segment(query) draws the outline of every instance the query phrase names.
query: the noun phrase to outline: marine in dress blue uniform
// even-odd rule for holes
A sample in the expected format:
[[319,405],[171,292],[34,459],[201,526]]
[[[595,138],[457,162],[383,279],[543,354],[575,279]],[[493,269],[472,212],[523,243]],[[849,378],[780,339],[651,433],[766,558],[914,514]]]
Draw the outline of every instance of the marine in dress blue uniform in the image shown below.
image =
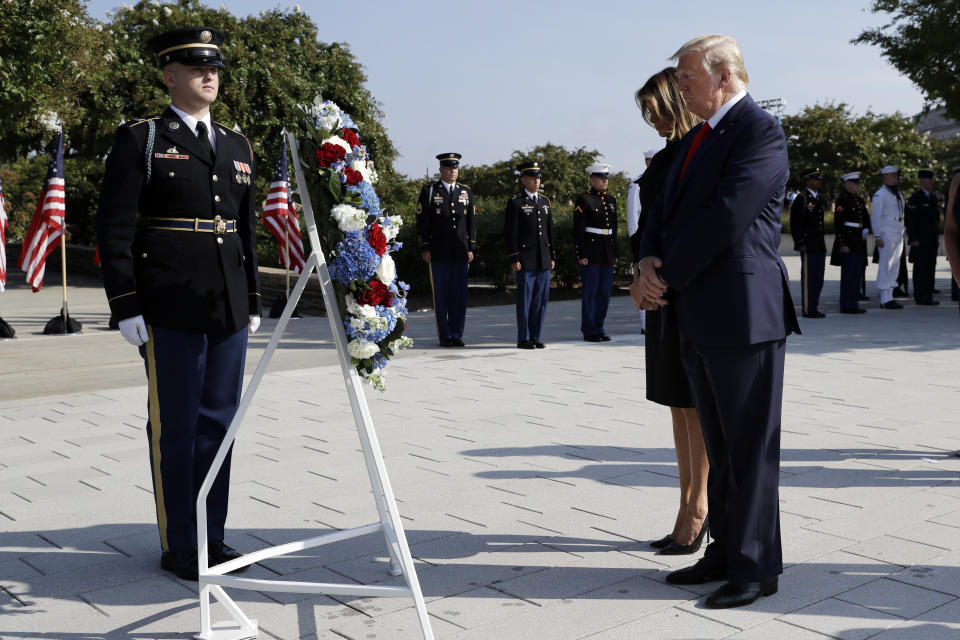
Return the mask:
[[[197,27],[169,31],[149,41],[157,56],[173,103],[163,114],[122,124],[106,163],[96,224],[106,296],[124,337],[139,348],[147,372],[150,461],[162,553],[160,566],[185,579],[197,580],[196,496],[237,408],[240,397],[248,330],[255,331],[261,311],[255,241],[255,158],[247,138],[210,119],[209,106],[218,96],[223,33],[213,28]],[[209,563],[216,565],[239,555],[223,542],[227,511],[230,459],[229,454],[208,496]]]
[[528,162],[517,167],[523,188],[519,194],[507,201],[505,211],[505,238],[510,261],[517,280],[516,305],[518,332],[518,348],[526,349],[545,348],[545,344],[540,340],[543,320],[549,296],[552,269],[555,264],[553,225],[550,199],[538,193],[542,175],[539,162]]
[[933,172],[929,170],[918,171],[919,188],[908,198],[904,211],[904,220],[910,246],[910,260],[913,264],[914,296],[916,304],[932,306],[940,304],[933,297],[935,286],[936,260],[939,246],[940,202],[933,190]]
[[859,304],[861,270],[866,252],[866,237],[868,229],[864,225],[870,219],[864,199],[859,196],[860,182],[860,172],[851,172],[842,176],[843,192],[838,196],[835,206],[835,239],[831,259],[831,265],[841,266],[840,304],[840,313],[858,314],[867,312]]
[[417,212],[417,227],[422,257],[429,266],[439,342],[443,347],[462,347],[467,301],[469,263],[473,260],[476,249],[476,225],[475,206],[471,189],[467,186],[457,182],[459,163],[462,156],[458,153],[443,153],[436,157],[440,162],[440,180],[423,185],[418,199]]
[[611,295],[616,257],[617,204],[616,198],[607,192],[610,164],[594,164],[586,168],[590,178],[591,188],[578,197],[574,205],[573,224],[574,245],[581,275],[581,331],[585,341],[598,342],[611,340],[603,328]]
[[804,318],[822,318],[826,315],[819,310],[819,300],[823,285],[826,256],[826,247],[824,237],[824,219],[825,207],[820,191],[822,176],[817,168],[805,169],[801,176],[806,185],[792,202],[790,214],[790,221],[795,250],[801,254],[802,309]]

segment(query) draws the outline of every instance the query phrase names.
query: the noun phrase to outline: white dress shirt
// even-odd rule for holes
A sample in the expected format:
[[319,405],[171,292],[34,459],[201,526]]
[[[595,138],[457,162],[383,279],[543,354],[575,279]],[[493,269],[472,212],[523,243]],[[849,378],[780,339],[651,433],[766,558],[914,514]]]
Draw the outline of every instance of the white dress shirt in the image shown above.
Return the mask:
[[731,108],[746,96],[746,90],[741,90],[721,106],[715,114],[708,119],[708,122],[712,130],[716,128],[725,115],[728,113]]
[[194,135],[196,135],[196,126],[199,121],[204,122],[212,148],[215,154],[217,149],[216,138],[212,124],[212,120],[208,111],[204,118],[199,120],[171,104],[171,108],[181,119],[187,126]]

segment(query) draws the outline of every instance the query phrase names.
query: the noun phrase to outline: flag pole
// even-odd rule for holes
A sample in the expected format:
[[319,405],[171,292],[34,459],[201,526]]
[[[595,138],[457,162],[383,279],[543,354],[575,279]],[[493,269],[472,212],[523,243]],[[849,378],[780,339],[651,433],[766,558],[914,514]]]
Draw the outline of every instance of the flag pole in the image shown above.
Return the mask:
[[284,258],[286,279],[285,296],[288,300],[290,293],[290,275],[289,252],[289,210],[287,210],[284,215],[286,221],[284,225]]
[[[60,242],[61,256],[62,288],[63,303],[61,313],[63,318],[64,328],[64,333],[69,333],[69,327],[68,320],[69,316],[67,308],[67,279],[66,262],[67,258],[66,251],[66,216],[64,211],[62,216]],[[63,124],[60,120],[60,130],[61,136],[63,131]],[[65,178],[65,176],[60,177]]]

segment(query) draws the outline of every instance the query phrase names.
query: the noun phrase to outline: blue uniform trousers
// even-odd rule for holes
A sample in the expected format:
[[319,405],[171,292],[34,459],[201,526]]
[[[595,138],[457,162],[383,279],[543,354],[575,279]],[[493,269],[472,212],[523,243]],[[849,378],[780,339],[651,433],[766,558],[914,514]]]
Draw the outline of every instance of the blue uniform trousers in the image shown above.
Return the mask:
[[709,526],[715,541],[706,549],[705,560],[713,566],[725,571],[729,580],[743,582],[766,580],[782,573],[782,555],[778,498],[782,397],[785,350],[785,339],[750,345],[731,347],[699,347],[683,339],[682,360],[693,390],[710,464],[708,483]]
[[[148,415],[147,430],[150,447],[150,460],[161,545],[164,551],[190,550],[197,545],[196,520],[196,499],[202,483],[236,411],[240,399],[247,341],[247,327],[232,334],[219,335],[199,334],[148,326],[150,340],[139,348],[145,363],[148,382]],[[223,541],[228,501],[230,458],[229,453],[208,496],[208,540]]]
[[839,306],[841,310],[853,310],[859,308],[859,301],[863,259],[863,254],[852,252],[839,253],[841,265],[840,300]]
[[468,272],[468,263],[460,262],[432,261],[430,265],[434,304],[438,336],[441,341],[462,338],[464,329],[467,304]]
[[818,311],[820,295],[823,287],[826,253],[819,253],[801,252],[802,261],[801,270],[802,298],[802,308],[804,314],[810,314]]
[[518,334],[518,342],[530,340],[539,342],[543,319],[549,296],[551,277],[551,269],[522,269],[515,272],[517,284],[516,303]]
[[933,300],[933,291],[935,287],[935,276],[938,245],[922,245],[910,248],[910,256],[913,261],[914,298],[916,302],[929,302]]
[[612,265],[588,265],[580,265],[581,280],[582,284],[581,293],[581,331],[585,337],[595,335],[605,335],[604,323],[608,308],[612,289],[614,269]]

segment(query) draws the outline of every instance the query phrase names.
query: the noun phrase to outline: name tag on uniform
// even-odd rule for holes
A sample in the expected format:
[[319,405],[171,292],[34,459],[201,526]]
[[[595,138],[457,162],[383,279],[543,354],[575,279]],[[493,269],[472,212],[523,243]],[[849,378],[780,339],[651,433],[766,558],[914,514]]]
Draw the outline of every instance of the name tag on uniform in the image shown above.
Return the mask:
[[522,212],[528,215],[533,211],[533,206],[531,205],[522,205]]
[[154,153],[154,158],[164,159],[185,160],[189,159],[190,156],[186,154],[166,153]]

